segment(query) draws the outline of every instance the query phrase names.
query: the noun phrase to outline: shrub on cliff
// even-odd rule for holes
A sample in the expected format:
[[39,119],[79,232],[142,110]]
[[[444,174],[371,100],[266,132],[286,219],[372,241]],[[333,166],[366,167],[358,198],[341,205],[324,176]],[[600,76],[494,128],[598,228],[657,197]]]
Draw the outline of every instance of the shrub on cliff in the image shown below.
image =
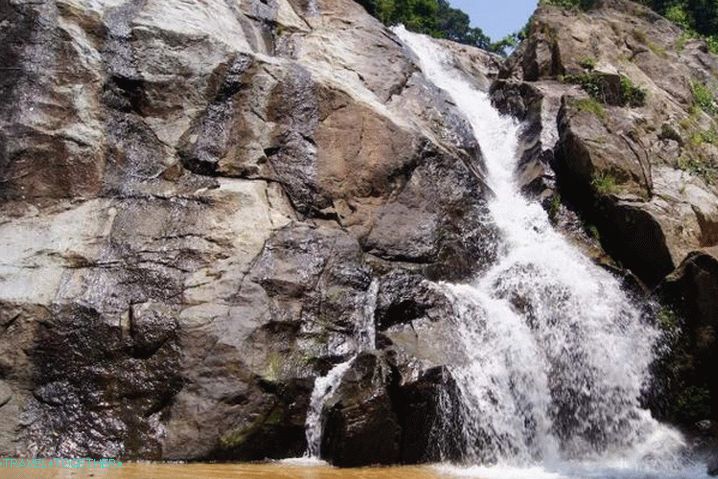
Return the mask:
[[711,51],[718,54],[718,3],[714,0],[637,0],[641,3],[650,7],[670,20],[684,28],[691,36],[700,36],[704,37]]
[[578,8],[586,10],[590,8],[595,4],[595,0],[540,0],[540,4],[545,5],[553,5],[565,8]]
[[471,27],[470,17],[464,12],[451,7],[447,0],[356,0],[371,14],[387,25],[404,24],[408,30],[430,35],[436,38],[443,38],[489,50],[492,44],[490,38],[479,28]]

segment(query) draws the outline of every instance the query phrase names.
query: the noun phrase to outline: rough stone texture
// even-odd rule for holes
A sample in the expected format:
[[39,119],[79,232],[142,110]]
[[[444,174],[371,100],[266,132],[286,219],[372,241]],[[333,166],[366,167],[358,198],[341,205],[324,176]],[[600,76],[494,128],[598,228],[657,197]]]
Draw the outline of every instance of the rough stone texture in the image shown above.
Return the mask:
[[[623,0],[604,0],[588,11],[568,10],[550,6],[541,6],[531,21],[528,39],[505,64],[500,75],[504,79],[492,88],[498,106],[528,119],[523,167],[526,187],[535,190],[536,181],[546,176],[546,164],[553,162],[559,177],[558,186],[563,199],[579,211],[586,221],[596,226],[603,246],[612,257],[630,269],[649,286],[654,286],[681,263],[692,250],[716,244],[715,225],[718,220],[717,158],[714,146],[696,138],[713,128],[713,118],[696,106],[690,84],[704,83],[718,71],[717,59],[698,41],[690,41],[681,48],[681,29],[642,6]],[[592,75],[612,88],[604,88],[603,104],[599,109],[588,107],[588,97],[580,87],[570,84],[571,75]],[[634,107],[616,105],[620,87],[620,74],[647,92],[646,105]],[[549,183],[540,185],[539,192],[548,197],[556,186]],[[536,148],[536,137],[550,139]]]
[[665,384],[668,399],[679,398],[686,407],[682,409],[670,402],[663,404],[662,412],[670,420],[696,423],[700,430],[700,421],[718,417],[718,379],[715,374],[715,365],[718,358],[718,246],[693,253],[661,284],[658,293],[665,303],[661,318],[667,325],[679,333],[673,337],[673,348],[668,360],[668,372]]
[[396,415],[392,407],[389,388],[392,382],[391,370],[383,359],[373,354],[362,354],[355,359],[345,376],[340,387],[327,403],[328,412],[324,431],[322,449],[333,464],[345,467],[351,467],[369,463],[382,464],[394,464],[399,462],[401,431]]
[[[434,403],[443,385],[437,372],[446,360],[437,353],[417,356],[436,334],[443,334],[449,310],[441,293],[429,290],[427,279],[466,278],[493,259],[492,225],[488,222],[480,151],[468,124],[445,95],[429,84],[395,36],[351,0],[145,1],[123,0],[58,0],[28,3],[13,0],[0,3],[0,94],[0,326],[0,452],[7,456],[85,456],[186,460],[248,460],[302,455],[305,448],[304,423],[314,379],[357,351],[356,328],[367,320],[372,281],[380,281],[381,351],[341,389],[347,394],[330,413],[336,447],[325,453],[341,464],[426,460]],[[457,62],[485,88],[496,73],[495,57],[452,45]],[[372,449],[375,432],[390,426],[394,438],[385,449]],[[345,410],[346,401],[372,405],[363,410]],[[395,287],[388,273],[412,278]],[[416,328],[420,343],[410,341],[406,328]]]
[[[496,107],[525,121],[520,144],[522,156],[520,175],[525,191],[542,199],[551,219],[600,263],[613,271],[628,271],[627,282],[639,285],[634,290],[645,295],[656,287],[666,306],[656,317],[675,341],[677,353],[666,361],[682,361],[680,382],[668,377],[659,379],[668,388],[662,398],[657,398],[654,408],[665,417],[668,403],[683,404],[684,412],[668,418],[692,426],[692,420],[716,418],[714,374],[704,364],[714,364],[715,345],[712,336],[716,304],[708,305],[715,294],[716,277],[710,273],[718,237],[718,154],[712,135],[718,126],[709,100],[701,105],[693,91],[703,85],[715,96],[714,78],[718,72],[718,59],[701,40],[686,40],[680,28],[643,6],[626,0],[600,0],[588,11],[541,5],[530,22],[527,39],[505,63],[491,91]],[[646,104],[624,104],[621,76],[646,91]],[[581,76],[591,79],[597,89],[593,98],[579,85]],[[698,408],[700,402],[711,404],[712,409]],[[687,351],[690,362],[677,357]],[[676,322],[684,324],[681,330],[673,330]],[[688,386],[699,388],[683,394]]]

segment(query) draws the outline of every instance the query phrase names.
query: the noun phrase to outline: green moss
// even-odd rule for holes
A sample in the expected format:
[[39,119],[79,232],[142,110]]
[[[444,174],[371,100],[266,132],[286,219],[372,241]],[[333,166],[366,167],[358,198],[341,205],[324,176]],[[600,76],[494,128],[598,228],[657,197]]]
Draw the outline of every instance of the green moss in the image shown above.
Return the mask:
[[251,424],[245,427],[233,429],[221,436],[219,440],[219,444],[224,449],[231,449],[236,448],[244,444],[260,428],[264,421],[265,416],[258,416]]
[[607,195],[616,193],[619,189],[618,184],[614,176],[607,172],[602,172],[594,177],[591,183],[596,192],[603,195]]
[[[576,75],[566,75],[560,79],[565,82],[580,85],[585,92],[594,99],[603,103],[607,103],[607,92],[610,87],[607,83],[605,74],[594,71]],[[634,85],[628,77],[621,75],[620,80],[619,104],[623,106],[639,107],[645,105],[647,94],[646,90]]]
[[667,56],[667,52],[665,48],[651,41],[643,30],[633,30],[632,35],[636,40],[645,45],[654,53],[659,56],[663,57]]
[[583,99],[578,99],[574,101],[573,105],[580,111],[593,114],[599,118],[605,121],[607,117],[606,112],[604,108],[601,103],[592,98],[585,98]]
[[718,168],[715,166],[709,163],[709,160],[694,152],[692,155],[688,154],[680,157],[678,161],[678,168],[703,179],[707,184],[715,184],[718,180]]
[[551,199],[551,201],[549,205],[548,214],[551,221],[555,221],[560,211],[561,205],[561,198],[559,194],[554,194]]
[[641,30],[633,30],[632,34],[633,38],[642,43],[646,44],[649,41],[645,32]]
[[666,307],[662,307],[657,314],[657,318],[658,324],[663,331],[670,332],[674,332],[679,329],[680,325],[678,315],[671,309]]
[[706,85],[698,82],[692,82],[691,85],[694,103],[699,108],[709,114],[713,115],[718,113],[718,108],[716,104],[714,95],[710,88]]
[[280,425],[284,422],[285,415],[283,410],[280,406],[275,406],[271,411],[264,421],[264,424],[273,426]]
[[591,71],[595,69],[597,63],[595,58],[591,57],[585,57],[579,61],[579,65],[583,68]]
[[691,39],[691,36],[685,32],[683,32],[676,41],[675,48],[678,52],[682,52],[685,48],[686,43]]
[[263,375],[264,379],[273,382],[278,380],[282,372],[282,363],[283,365],[282,356],[277,352],[273,351],[268,354],[266,364],[265,371]]
[[231,430],[220,437],[219,442],[220,446],[224,449],[235,449],[245,444],[258,431],[265,425],[272,426],[280,425],[284,422],[285,414],[281,406],[277,404],[265,414],[257,416],[253,422],[247,426]]
[[701,110],[696,106],[694,105],[689,108],[689,116],[682,119],[678,122],[679,126],[685,130],[691,130],[698,127],[698,117],[701,113]]
[[660,57],[665,58],[668,56],[667,51],[665,48],[653,42],[649,41],[647,43],[646,41],[646,46],[655,54]]
[[630,79],[625,76],[621,76],[620,84],[621,86],[621,97],[623,103],[635,107],[645,106],[647,92],[643,89],[634,85]]
[[699,146],[705,144],[718,144],[718,133],[713,129],[703,131],[698,131],[693,133],[690,138],[690,143],[694,146]]

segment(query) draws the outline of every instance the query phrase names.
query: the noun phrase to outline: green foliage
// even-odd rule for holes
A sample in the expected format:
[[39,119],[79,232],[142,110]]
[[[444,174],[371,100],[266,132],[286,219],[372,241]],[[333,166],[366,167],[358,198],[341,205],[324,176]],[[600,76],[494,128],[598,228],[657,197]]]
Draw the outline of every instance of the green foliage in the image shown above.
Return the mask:
[[557,218],[561,208],[561,198],[559,194],[554,194],[551,199],[548,210],[548,215],[551,221],[555,221]]
[[[566,82],[580,85],[593,99],[603,103],[608,103],[609,91],[606,75],[599,72],[588,72],[583,74],[573,75],[567,75],[562,79]],[[645,105],[647,94],[645,90],[639,87],[635,86],[629,78],[621,75],[620,80],[619,102],[623,106],[639,107]]]
[[575,75],[566,75],[563,79],[564,82],[580,85],[592,98],[605,103],[605,83],[601,74],[592,72],[586,73]]
[[652,8],[671,21],[685,29],[687,35],[679,38],[676,47],[679,51],[683,49],[687,40],[693,37],[703,37],[712,53],[718,53],[718,3],[714,0],[639,0],[639,2]]
[[581,59],[579,63],[580,66],[585,69],[591,71],[595,69],[596,65],[596,59],[592,57],[586,57],[582,59]]
[[635,107],[645,106],[647,92],[643,89],[634,85],[630,79],[625,76],[621,76],[620,84],[621,88],[621,95],[622,103]]
[[540,5],[550,5],[557,6],[563,8],[578,8],[583,10],[587,10],[593,7],[595,3],[595,0],[540,0]]
[[709,184],[715,184],[718,180],[718,168],[710,164],[708,160],[699,155],[689,154],[681,157],[678,161],[678,168],[702,179]]
[[698,131],[693,133],[690,138],[690,143],[694,146],[699,146],[705,144],[718,144],[718,134],[715,129],[711,129],[704,131]]
[[516,48],[522,39],[521,34],[519,33],[513,33],[506,36],[502,39],[498,41],[491,44],[488,49],[493,52],[502,55],[506,55],[510,51]]
[[593,98],[584,98],[582,99],[575,100],[573,104],[579,111],[591,113],[593,114],[602,120],[606,120],[606,113],[601,103]]
[[718,34],[714,34],[706,37],[705,38],[706,43],[710,52],[714,54],[718,54]]
[[602,172],[593,177],[592,184],[593,188],[600,194],[604,195],[615,194],[618,190],[618,184],[614,176],[607,172]]
[[710,403],[710,392],[706,387],[693,385],[686,388],[677,395],[675,407],[677,415],[685,422],[695,422],[710,417],[711,410]]
[[680,36],[676,42],[675,49],[679,52],[683,51],[687,42],[695,36],[690,32],[683,32]]
[[692,20],[690,16],[686,10],[683,5],[670,5],[666,10],[664,16],[669,20],[687,29],[692,28]]
[[657,315],[658,324],[662,330],[669,333],[673,333],[677,331],[680,327],[679,319],[677,314],[671,309],[666,307],[661,307]]
[[489,50],[492,45],[489,37],[485,35],[481,29],[472,27],[469,16],[464,12],[458,9],[452,8],[447,0],[356,0],[371,14],[387,25],[404,24],[407,29],[413,31],[430,35],[436,38],[443,38]]
[[696,82],[691,82],[694,104],[707,113],[712,115],[718,113],[718,108],[712,91],[704,84]]

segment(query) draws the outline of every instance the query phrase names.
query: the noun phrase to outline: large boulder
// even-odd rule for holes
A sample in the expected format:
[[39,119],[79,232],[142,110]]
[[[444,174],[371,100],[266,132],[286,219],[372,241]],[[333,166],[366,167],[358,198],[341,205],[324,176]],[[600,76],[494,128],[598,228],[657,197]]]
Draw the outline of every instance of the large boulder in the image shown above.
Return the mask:
[[718,247],[692,252],[681,265],[663,281],[659,289],[659,294],[665,305],[658,315],[661,325],[670,333],[671,351],[663,361],[666,377],[663,382],[665,389],[661,412],[670,419],[691,426],[701,421],[718,419],[718,379],[713,372],[718,356]]
[[326,405],[327,409],[326,420],[322,442],[322,454],[334,464],[345,467],[354,467],[366,464],[396,464],[400,458],[400,448],[401,430],[395,413],[392,408],[392,403],[389,388],[392,382],[392,371],[388,364],[377,354],[363,354],[354,359],[340,386]]
[[369,464],[410,464],[436,461],[449,458],[457,458],[458,448],[449,439],[441,444],[437,442],[438,435],[444,433],[450,422],[442,417],[449,399],[456,396],[447,368],[441,367],[421,369],[415,366],[416,375],[407,374],[406,369],[397,366],[394,351],[385,354],[374,352],[363,353],[354,358],[340,385],[325,404],[324,421],[324,431],[321,447],[322,455],[335,465],[353,467]]

